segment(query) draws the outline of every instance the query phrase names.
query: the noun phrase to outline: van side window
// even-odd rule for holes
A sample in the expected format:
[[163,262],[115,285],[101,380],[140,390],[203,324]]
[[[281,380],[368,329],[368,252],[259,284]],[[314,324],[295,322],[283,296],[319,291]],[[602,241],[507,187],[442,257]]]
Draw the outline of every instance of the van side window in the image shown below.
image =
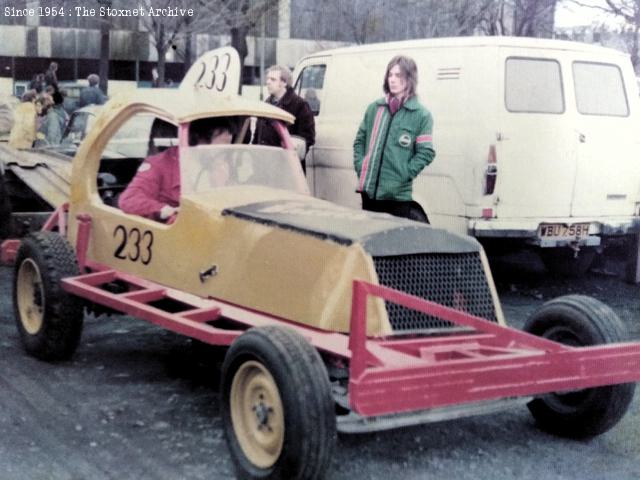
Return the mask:
[[563,113],[565,108],[560,66],[558,62],[554,60],[526,58],[508,58],[506,62],[505,75],[505,101],[507,110],[511,112],[550,113]]
[[621,72],[618,65],[584,62],[573,62],[573,71],[577,109],[579,113],[589,115],[628,116],[629,112],[627,97]]
[[299,76],[295,86],[296,93],[304,99],[309,105],[315,116],[319,115],[324,80],[326,69],[326,65],[319,65],[311,65],[304,68]]

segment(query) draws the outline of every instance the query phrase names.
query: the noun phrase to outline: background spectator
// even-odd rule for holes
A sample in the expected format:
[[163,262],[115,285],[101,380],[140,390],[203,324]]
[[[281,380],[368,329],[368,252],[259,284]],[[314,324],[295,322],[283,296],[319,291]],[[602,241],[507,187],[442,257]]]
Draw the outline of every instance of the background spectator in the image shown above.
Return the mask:
[[47,70],[44,75],[44,81],[47,86],[52,86],[57,92],[58,86],[58,81],[57,74],[58,66],[57,62],[51,62]]
[[43,117],[43,121],[39,129],[35,146],[55,145],[60,143],[67,121],[67,115],[63,107],[63,97],[59,92],[55,92],[52,97],[53,105],[47,105]]
[[105,103],[107,99],[106,95],[101,91],[98,85],[100,81],[99,75],[94,74],[90,74],[87,78],[89,85],[81,90],[78,103],[78,109],[91,104],[101,105]]
[[42,72],[38,74],[34,75],[28,86],[28,90],[33,90],[37,93],[42,93],[46,87],[45,76]]
[[354,141],[354,165],[358,178],[357,191],[361,193],[363,210],[384,212],[394,215],[428,223],[428,219],[420,207],[412,199],[413,179],[428,165],[432,162],[435,156],[432,140],[433,119],[431,114],[418,100],[416,94],[418,74],[417,67],[413,59],[405,56],[396,56],[389,62],[384,76],[383,87],[385,97],[375,101],[368,106]]
[[[280,108],[295,116],[295,121],[293,125],[288,125],[289,134],[301,137],[306,141],[306,151],[315,143],[315,123],[313,113],[307,103],[295,93],[291,85],[291,71],[284,66],[274,65],[267,70],[266,79],[266,86],[270,96],[265,101]],[[259,125],[258,143],[268,145],[279,146],[281,142],[278,134],[268,122],[261,121]],[[305,159],[301,161],[303,170],[305,170]]]
[[11,130],[9,140],[9,146],[16,148],[31,148],[36,137],[37,125],[36,119],[37,115],[35,100],[37,94],[35,90],[27,90],[22,97],[22,102],[16,108],[14,112],[14,124]]

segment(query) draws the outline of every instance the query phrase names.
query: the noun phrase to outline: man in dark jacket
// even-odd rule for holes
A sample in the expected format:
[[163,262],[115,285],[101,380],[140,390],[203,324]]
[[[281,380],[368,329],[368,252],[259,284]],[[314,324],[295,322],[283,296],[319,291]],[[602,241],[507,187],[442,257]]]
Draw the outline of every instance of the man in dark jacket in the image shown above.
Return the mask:
[[101,105],[105,103],[107,99],[105,95],[100,89],[98,85],[100,80],[99,76],[95,74],[90,74],[87,78],[89,85],[81,90],[78,103],[78,109],[91,104]]
[[[266,85],[269,95],[266,101],[292,114],[295,118],[294,124],[288,126],[289,133],[305,139],[307,151],[315,142],[315,130],[314,115],[308,104],[299,96],[295,93],[291,85],[291,71],[285,67],[276,65],[269,68],[266,73]],[[259,144],[280,146],[280,137],[273,127],[267,123],[261,122],[258,137]],[[306,163],[302,159],[303,171]]]

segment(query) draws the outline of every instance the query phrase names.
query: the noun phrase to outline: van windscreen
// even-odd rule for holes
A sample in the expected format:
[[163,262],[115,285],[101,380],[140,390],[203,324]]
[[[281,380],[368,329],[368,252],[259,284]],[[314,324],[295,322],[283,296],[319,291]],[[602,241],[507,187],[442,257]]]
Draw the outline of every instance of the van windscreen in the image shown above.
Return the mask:
[[586,62],[573,62],[573,71],[577,109],[579,113],[589,115],[627,116],[629,111],[625,89],[620,69],[617,65]]
[[560,66],[556,60],[511,57],[506,60],[505,79],[505,101],[507,110],[511,112],[552,113],[564,113],[564,99]]

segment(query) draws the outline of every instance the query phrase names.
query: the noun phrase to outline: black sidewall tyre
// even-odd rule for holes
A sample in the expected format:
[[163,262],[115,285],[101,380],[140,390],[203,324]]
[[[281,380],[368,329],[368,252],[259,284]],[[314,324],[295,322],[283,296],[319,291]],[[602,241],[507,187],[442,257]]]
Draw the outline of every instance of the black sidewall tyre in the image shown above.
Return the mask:
[[[529,403],[528,407],[540,427],[544,430],[557,435],[573,438],[589,438],[605,432],[614,426],[625,414],[633,398],[636,384],[617,384],[561,394],[552,393],[538,397]],[[625,326],[612,309],[594,298],[580,295],[568,295],[550,301],[541,306],[527,321],[524,328],[527,332],[573,346],[586,346],[621,342],[626,340],[628,335]]]
[[[289,328],[277,326],[270,326],[250,329],[234,342],[226,355],[222,371],[221,390],[223,396],[222,413],[225,434],[239,479],[274,479],[301,480],[323,478],[330,462],[336,442],[336,428],[334,404],[327,372],[319,354],[304,338]],[[279,391],[284,412],[284,441],[281,453],[274,465],[269,468],[257,468],[245,455],[235,435],[231,417],[230,392],[234,376],[240,367],[248,360],[254,360],[265,366],[273,378]]]
[[[14,313],[17,327],[23,346],[28,353],[43,360],[62,360],[69,359],[77,348],[81,335],[83,323],[83,304],[80,299],[63,291],[60,282],[63,278],[79,275],[79,270],[75,253],[66,239],[53,232],[37,232],[29,235],[23,239],[17,254],[15,265],[13,291]],[[44,305],[42,325],[36,333],[28,332],[22,322],[18,304],[18,274],[24,261],[32,261],[38,268],[42,283],[41,287]]]

